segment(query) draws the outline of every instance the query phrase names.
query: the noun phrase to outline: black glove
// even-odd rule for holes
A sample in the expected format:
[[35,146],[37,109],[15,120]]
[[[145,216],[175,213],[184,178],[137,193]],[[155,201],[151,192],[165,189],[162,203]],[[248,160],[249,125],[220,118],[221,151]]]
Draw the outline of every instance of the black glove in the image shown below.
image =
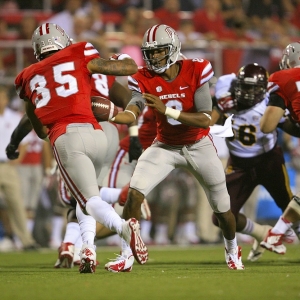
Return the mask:
[[143,149],[138,137],[139,136],[131,136],[130,138],[129,155],[129,162],[132,162],[132,160],[138,160],[143,151]]
[[8,147],[7,145],[5,152],[6,150],[6,154],[8,158],[8,159],[13,160],[18,158],[19,156],[19,152],[17,151],[18,147],[12,144],[8,144]]

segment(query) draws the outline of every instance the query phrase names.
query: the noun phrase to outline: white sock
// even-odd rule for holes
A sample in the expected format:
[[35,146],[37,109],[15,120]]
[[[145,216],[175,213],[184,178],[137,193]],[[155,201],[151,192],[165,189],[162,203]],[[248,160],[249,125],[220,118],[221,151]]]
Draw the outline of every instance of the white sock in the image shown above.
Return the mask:
[[76,242],[78,238],[81,238],[80,227],[78,223],[74,222],[71,222],[66,225],[66,230],[65,235],[63,241],[65,243],[71,243],[75,245]]
[[117,202],[120,194],[121,193],[121,189],[117,188],[102,187],[100,190],[100,196],[102,200],[110,204],[113,204]]
[[81,235],[80,235],[76,241],[75,244],[75,249],[78,249],[76,248],[81,249],[83,244],[83,243]]
[[80,228],[80,231],[82,239],[83,244],[94,245],[94,241],[96,232],[96,221],[93,217],[89,215],[85,215],[82,211],[79,205],[77,203],[76,208],[76,214]]
[[86,207],[86,211],[97,221],[112,231],[116,231],[120,236],[122,232],[122,225],[124,221],[116,212],[111,205],[110,205],[97,196],[95,196],[90,198],[87,202]]
[[290,222],[285,219],[281,216],[275,225],[271,230],[272,233],[279,234],[285,234],[287,230],[288,230],[292,227],[293,223]]
[[229,253],[235,252],[236,251],[237,243],[236,237],[232,240],[228,240],[224,237],[225,248],[226,248]]
[[125,241],[124,239],[121,239],[121,248],[122,254],[124,254],[128,256],[132,254],[132,251],[130,247]]
[[241,233],[249,235],[253,237],[257,240],[259,241],[264,239],[266,233],[265,232],[265,226],[257,223],[248,218],[247,217],[247,222],[245,227],[241,232]]
[[60,216],[54,216],[52,219],[52,226],[51,239],[52,241],[56,241],[60,243],[61,243],[62,239],[62,231],[65,221],[64,217]]

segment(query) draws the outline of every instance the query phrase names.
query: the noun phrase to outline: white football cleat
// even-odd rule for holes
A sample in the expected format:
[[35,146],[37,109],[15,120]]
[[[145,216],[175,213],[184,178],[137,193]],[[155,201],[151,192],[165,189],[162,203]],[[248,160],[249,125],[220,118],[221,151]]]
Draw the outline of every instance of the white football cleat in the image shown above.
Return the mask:
[[85,243],[82,247],[80,254],[80,263],[79,272],[82,273],[94,273],[96,268],[96,257],[95,246],[91,245],[86,245]]
[[260,244],[263,240],[267,234],[268,232],[272,227],[268,225],[263,225],[263,228],[261,238],[262,239],[258,240],[255,239],[253,243],[252,248],[249,253],[247,259],[248,260],[252,262],[254,262],[261,258],[262,255],[265,250],[265,248],[261,247]]
[[228,268],[232,270],[244,270],[244,266],[242,262],[241,248],[242,247],[238,246],[232,252],[228,252],[226,248],[225,249],[225,258]]
[[56,268],[72,268],[73,266],[74,250],[75,248],[73,243],[61,243],[61,245],[58,250],[58,258],[54,266]]
[[123,223],[122,228],[122,232],[121,236],[130,247],[132,251],[132,253],[139,264],[144,264],[147,262],[148,258],[148,250],[140,235],[140,227],[139,222],[134,218],[132,218]]
[[271,228],[268,232],[267,236],[265,238],[260,244],[260,246],[270,251],[274,252],[278,254],[282,254],[282,255],[286,253],[286,249],[285,245],[282,244],[282,241],[284,237],[284,234],[276,234],[271,232]]
[[123,253],[120,255],[116,255],[118,256],[114,259],[113,259],[105,265],[105,269],[108,271],[116,273],[121,272],[131,272],[134,261],[134,257],[131,253],[127,255]]

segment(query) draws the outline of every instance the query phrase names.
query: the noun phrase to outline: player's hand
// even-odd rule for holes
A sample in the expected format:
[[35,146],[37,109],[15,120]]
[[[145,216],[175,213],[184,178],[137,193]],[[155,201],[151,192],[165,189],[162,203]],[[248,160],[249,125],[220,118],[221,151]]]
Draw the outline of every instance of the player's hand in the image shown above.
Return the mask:
[[233,99],[231,93],[227,93],[229,94],[224,95],[224,97],[219,98],[217,104],[218,104],[218,108],[223,112],[226,112],[232,109],[236,108],[237,103],[236,99]]
[[143,151],[143,149],[139,139],[138,136],[132,136],[130,137],[129,154],[129,162],[132,162],[134,160],[138,160]]
[[112,60],[122,60],[127,58],[131,59],[131,57],[127,54],[123,54],[117,53],[119,54],[113,54],[112,57],[111,55],[109,59]]
[[18,147],[16,147],[16,146],[12,144],[8,144],[5,150],[6,152],[6,156],[7,154],[8,159],[13,160],[17,159],[19,156],[19,152],[17,151]]
[[153,108],[157,110],[160,113],[165,115],[166,107],[162,101],[161,102],[160,98],[154,95],[145,93],[142,95],[144,96],[142,97],[146,99],[146,101],[145,105]]

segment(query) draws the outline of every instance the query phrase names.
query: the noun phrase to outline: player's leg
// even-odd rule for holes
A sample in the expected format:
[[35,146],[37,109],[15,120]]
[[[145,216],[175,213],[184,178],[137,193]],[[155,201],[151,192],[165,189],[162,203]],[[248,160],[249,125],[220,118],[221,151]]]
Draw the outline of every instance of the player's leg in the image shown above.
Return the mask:
[[189,169],[194,175],[203,187],[209,202],[220,225],[220,227],[224,237],[225,249],[225,255],[227,264],[230,269],[239,270],[244,269],[241,259],[241,248],[237,245],[236,234],[236,223],[235,218],[230,209],[230,198],[227,189],[225,176],[222,163],[218,157],[213,145],[208,136],[197,143],[186,149],[184,156],[187,161],[193,160],[194,167],[189,163]]
[[[137,252],[140,249],[144,250],[144,245],[139,236],[139,225],[137,221],[132,219],[124,223],[124,222],[111,206],[102,200],[99,195],[97,180],[106,152],[106,137],[102,130],[94,130],[90,126],[73,127],[69,126],[66,134],[59,137],[55,142],[54,153],[62,175],[71,192],[79,204],[81,209],[85,211],[96,220],[126,239],[136,253],[136,259],[141,263],[145,263],[147,259],[147,248],[144,252],[142,259]],[[95,268],[96,259],[96,254],[94,248],[94,237],[90,234],[86,234],[82,231],[83,242],[84,244],[81,252],[82,264],[81,272],[93,272]],[[139,239],[140,242],[137,246],[134,240]]]

